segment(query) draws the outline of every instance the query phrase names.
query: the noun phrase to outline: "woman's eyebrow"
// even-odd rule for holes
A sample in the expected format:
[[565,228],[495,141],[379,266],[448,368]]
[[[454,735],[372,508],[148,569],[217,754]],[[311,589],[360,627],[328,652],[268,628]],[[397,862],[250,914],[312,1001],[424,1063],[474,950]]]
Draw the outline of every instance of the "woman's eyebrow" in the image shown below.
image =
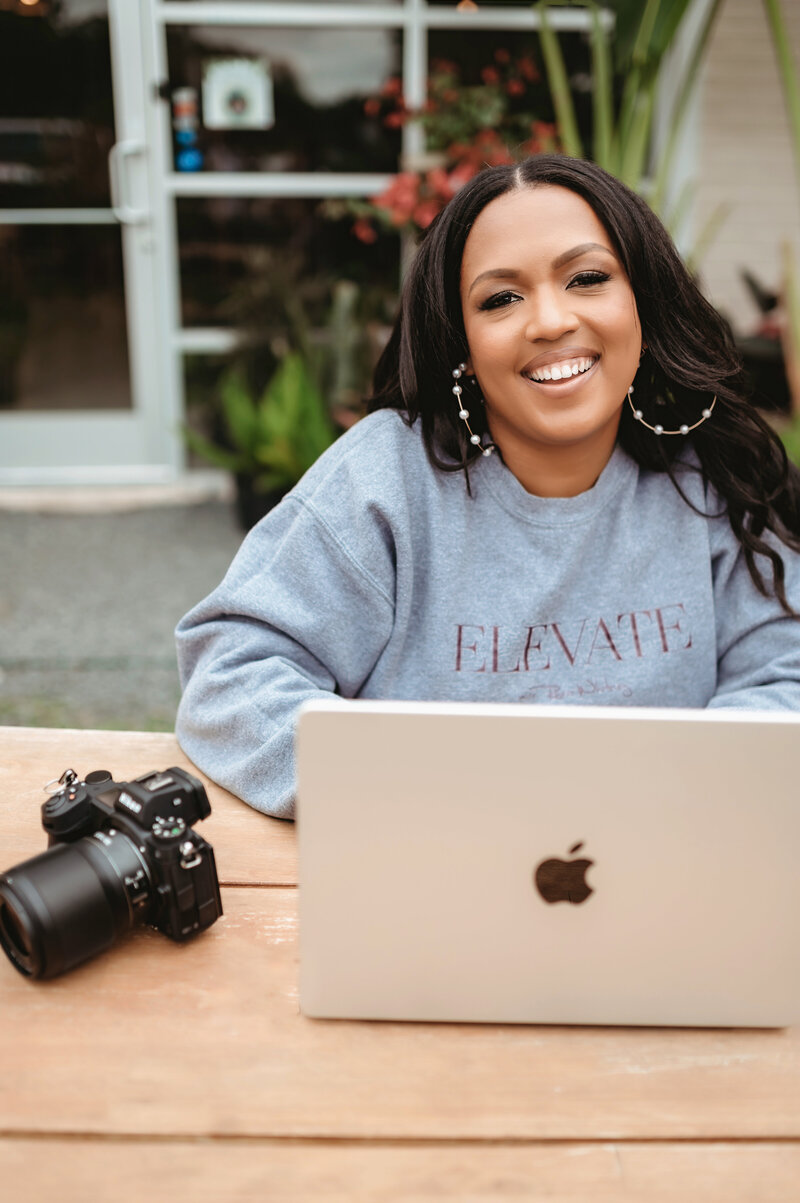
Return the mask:
[[[615,259],[616,255],[610,248],[594,242],[586,242],[564,252],[552,262],[552,268],[559,268],[572,260],[592,251],[599,251]],[[473,281],[468,290],[468,296],[481,281],[488,279],[506,279],[513,280],[519,277],[520,273],[517,268],[495,268],[480,273]]]
[[486,279],[502,278],[505,279],[516,279],[520,274],[519,270],[514,268],[498,268],[485,271],[479,274],[473,281],[469,288],[467,296],[470,294],[477,284]]
[[555,259],[551,265],[555,268],[559,268],[574,259],[582,255],[592,251],[600,251],[616,259],[616,256],[610,248],[594,242],[589,242],[579,245],[564,252]]

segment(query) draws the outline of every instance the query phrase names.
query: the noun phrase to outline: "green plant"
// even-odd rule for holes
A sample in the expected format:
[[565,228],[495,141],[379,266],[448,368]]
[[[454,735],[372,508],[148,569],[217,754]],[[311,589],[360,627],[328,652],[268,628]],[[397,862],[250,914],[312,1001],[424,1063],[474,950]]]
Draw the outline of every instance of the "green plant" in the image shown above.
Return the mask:
[[[610,28],[596,2],[586,0],[591,13],[592,99],[593,132],[590,158],[632,188],[645,193],[651,206],[662,214],[667,183],[678,140],[710,34],[723,0],[712,0],[681,77],[669,123],[670,133],[653,171],[650,186],[646,187],[657,91],[665,58],[692,0],[611,0],[617,22]],[[566,153],[578,157],[588,157],[579,134],[572,94],[558,37],[548,18],[548,4],[542,0],[536,6],[541,22],[541,46],[557,120]]]
[[302,356],[296,352],[288,352],[261,395],[255,395],[241,369],[233,368],[224,375],[219,392],[224,426],[224,439],[218,444],[186,427],[185,434],[189,446],[198,454],[234,475],[252,477],[257,492],[284,492],[291,488],[334,440],[337,433],[315,382]]
[[790,460],[800,468],[800,416],[794,416],[790,421],[781,424],[775,423],[779,435],[783,443]]
[[[796,260],[791,244],[786,242],[783,247],[785,324],[782,341],[795,421],[789,433],[789,439],[797,439],[791,445],[795,448],[793,453],[785,435],[784,440],[791,457],[799,464],[800,422],[800,282]],[[800,76],[794,64],[780,0],[763,0],[765,10],[774,45],[790,128],[798,181],[800,186]]]

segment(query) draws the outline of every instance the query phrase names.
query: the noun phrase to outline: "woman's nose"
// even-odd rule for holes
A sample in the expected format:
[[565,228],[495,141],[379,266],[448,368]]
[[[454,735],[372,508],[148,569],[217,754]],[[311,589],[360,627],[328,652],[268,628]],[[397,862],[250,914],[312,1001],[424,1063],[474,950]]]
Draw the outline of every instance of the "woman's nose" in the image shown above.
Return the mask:
[[568,295],[552,290],[542,290],[534,297],[530,299],[526,319],[526,338],[530,341],[542,340],[552,341],[576,329],[579,323],[570,304]]

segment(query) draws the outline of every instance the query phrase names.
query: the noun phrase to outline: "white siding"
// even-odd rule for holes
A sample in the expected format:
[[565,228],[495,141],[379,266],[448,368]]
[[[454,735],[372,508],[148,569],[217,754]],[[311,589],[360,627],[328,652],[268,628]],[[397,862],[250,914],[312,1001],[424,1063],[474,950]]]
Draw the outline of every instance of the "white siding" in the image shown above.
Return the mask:
[[[718,203],[729,207],[727,217],[701,261],[700,272],[705,290],[715,305],[728,315],[739,333],[751,332],[758,318],[757,311],[738,273],[745,266],[770,290],[780,287],[780,247],[782,239],[791,238],[800,257],[800,192],[775,54],[762,0],[725,0],[711,41],[698,108],[699,121],[694,232],[696,236]],[[800,64],[800,0],[781,0],[796,64]]]

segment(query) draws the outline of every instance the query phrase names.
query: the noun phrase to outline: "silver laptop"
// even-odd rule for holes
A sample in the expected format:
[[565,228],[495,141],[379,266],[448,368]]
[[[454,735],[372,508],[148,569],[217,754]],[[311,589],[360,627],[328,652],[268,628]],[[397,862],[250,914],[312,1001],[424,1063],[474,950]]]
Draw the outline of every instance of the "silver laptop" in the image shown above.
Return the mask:
[[800,714],[713,711],[345,701],[309,703],[300,714],[297,733],[301,1008],[308,1016],[400,1020],[526,1023],[784,1027],[800,1019]]

